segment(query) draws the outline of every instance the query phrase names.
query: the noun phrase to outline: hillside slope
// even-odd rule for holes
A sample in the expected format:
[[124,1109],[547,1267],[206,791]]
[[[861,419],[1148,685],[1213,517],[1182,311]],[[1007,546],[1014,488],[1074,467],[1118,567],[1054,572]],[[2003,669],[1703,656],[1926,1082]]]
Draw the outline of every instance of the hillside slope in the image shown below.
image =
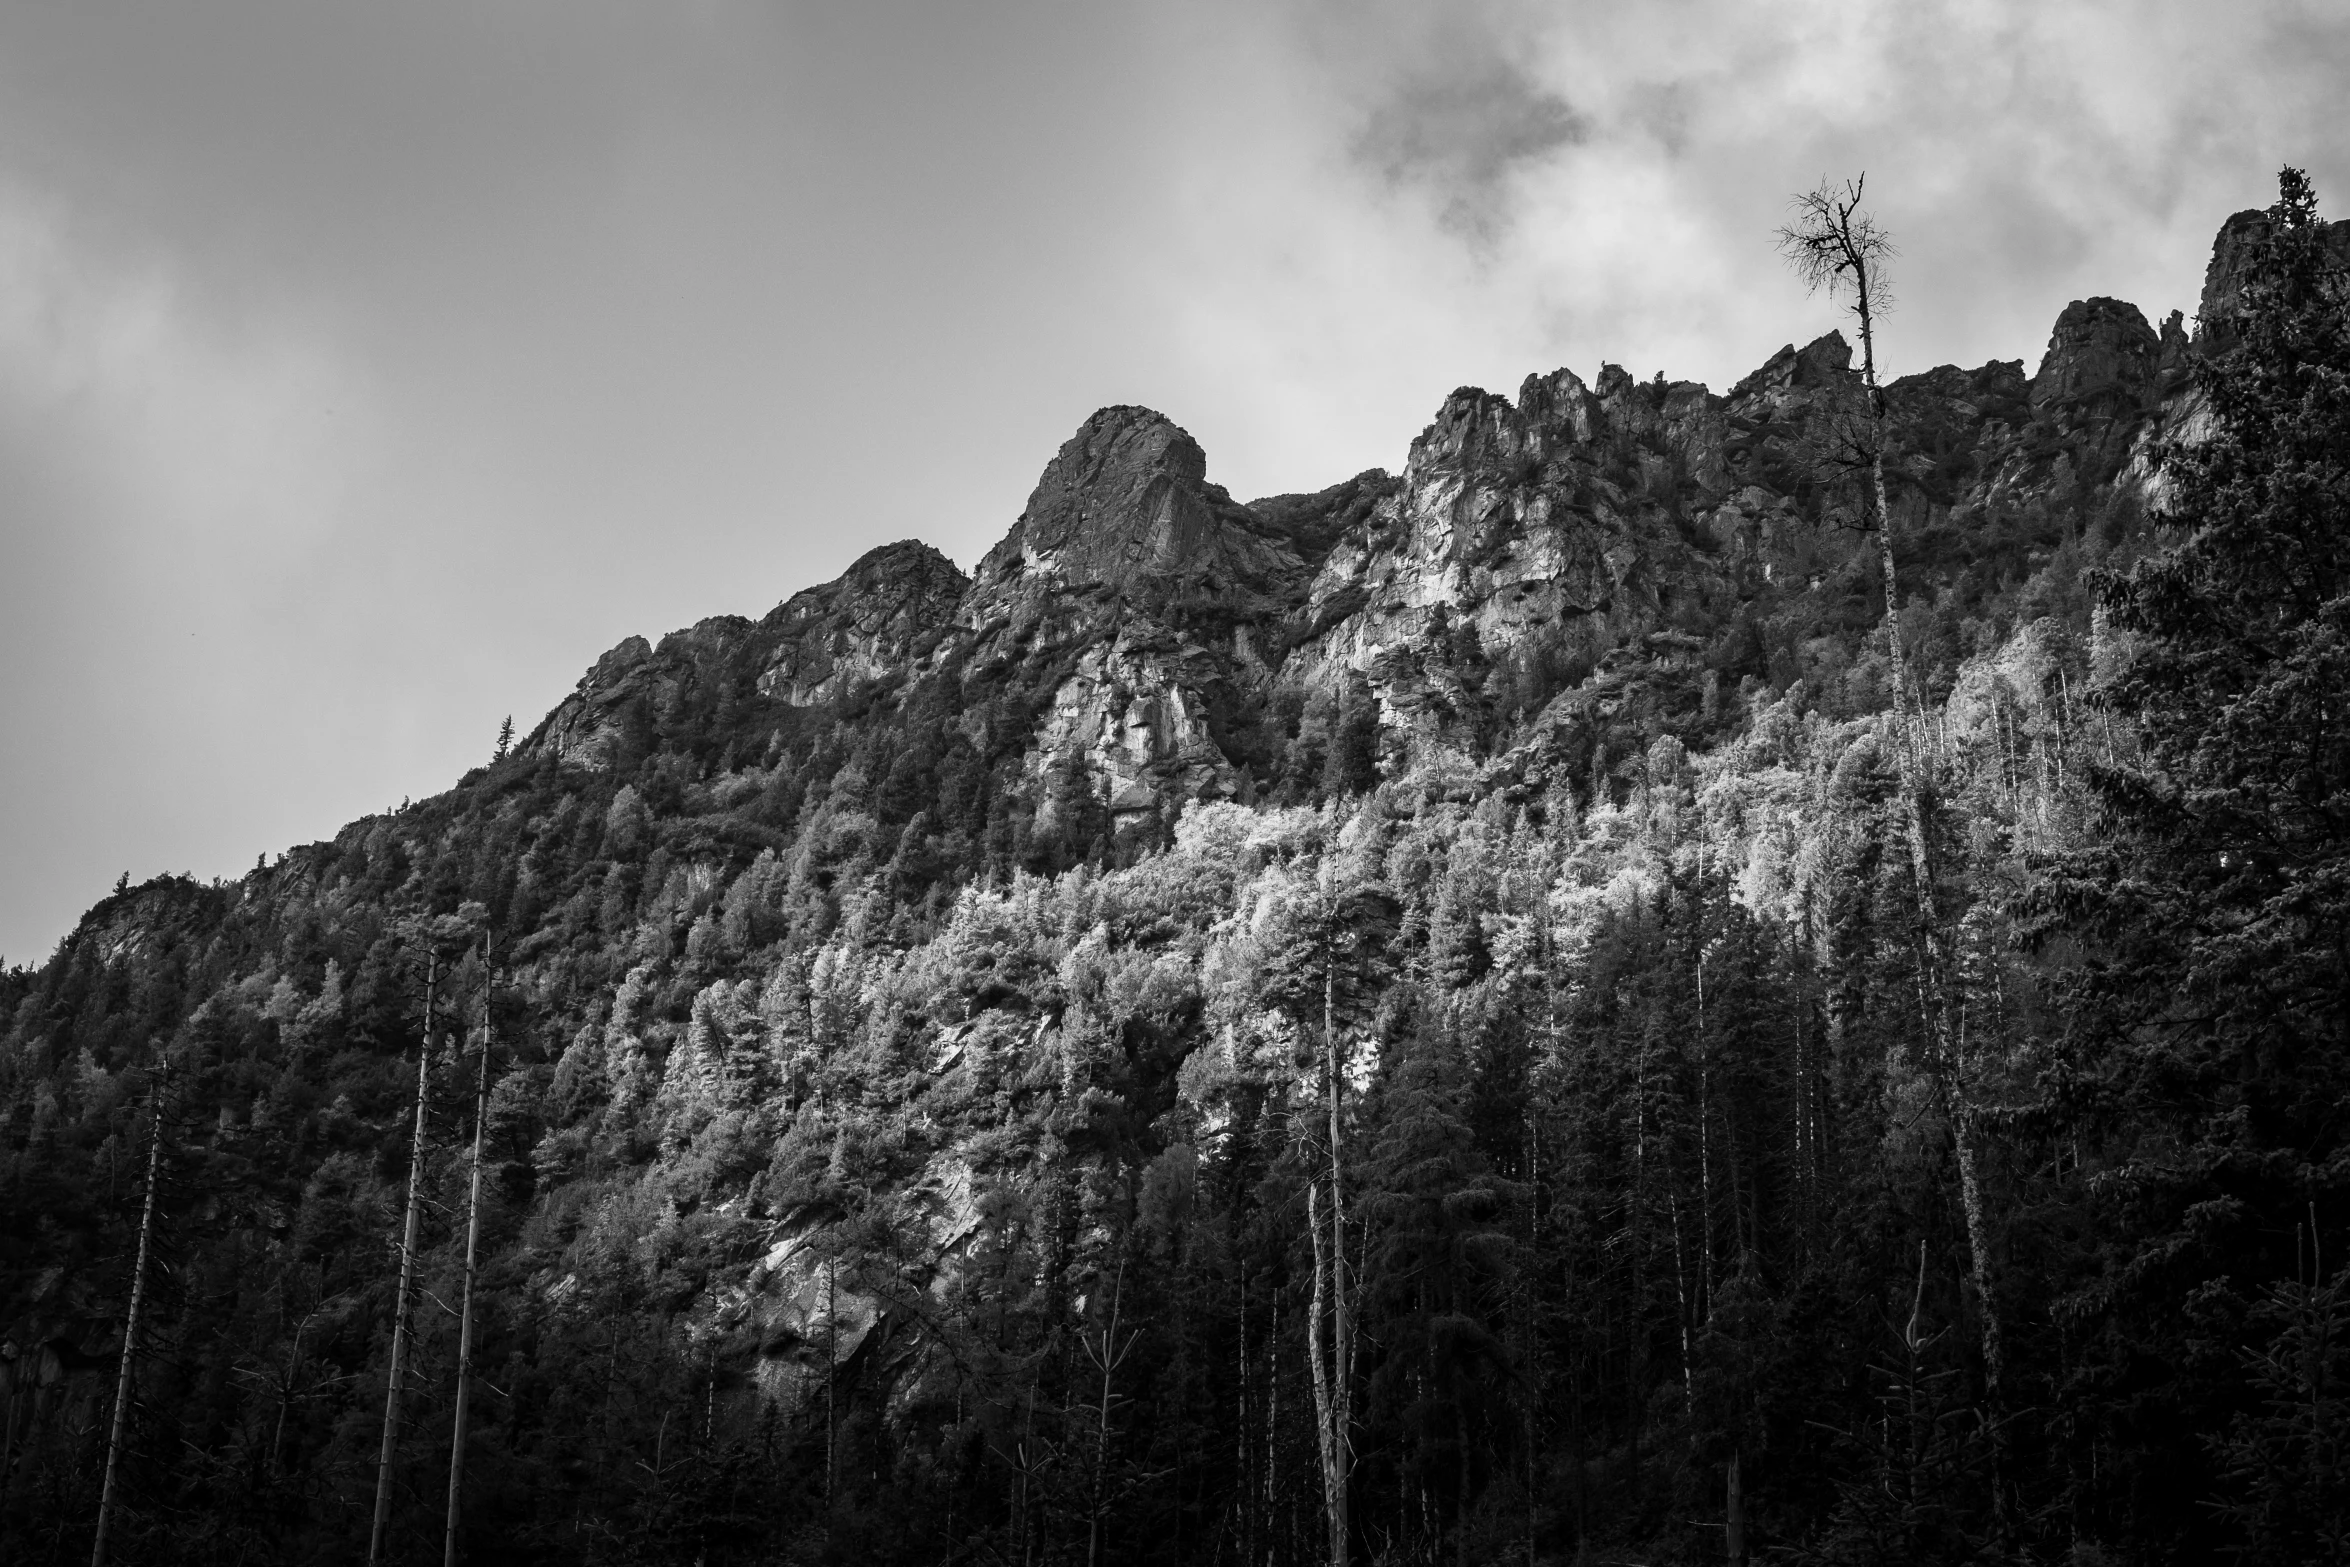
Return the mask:
[[[163,1252],[130,1440],[128,1559],[325,1561],[364,1555],[392,1327],[420,1038],[431,1092],[416,1366],[396,1455],[396,1559],[438,1551],[478,1046],[492,1049],[466,1539],[482,1561],[1325,1560],[1317,1400],[1352,1399],[1352,1547],[1363,1561],[1720,1558],[1724,1539],[1844,1561],[2203,1548],[2201,1458],[2126,1429],[2147,1368],[2100,1348],[2084,1154],[2018,1134],[1968,1170],[1998,1217],[1988,1265],[1919,974],[1947,934],[1974,1104],[2040,1127],[2066,1027],[2046,963],[2005,940],[2001,900],[2091,820],[2093,770],[2127,766],[2137,741],[2102,693],[2125,658],[2084,577],[2164,547],[2161,443],[2210,425],[2204,382],[2267,218],[2239,214],[2215,251],[2199,339],[2108,298],[2065,307],[2040,366],[1938,367],[1889,387],[1902,638],[1925,692],[1933,907],[1905,877],[1901,748],[1863,498],[1833,457],[1863,397],[1842,337],[1786,348],[1732,389],[1561,371],[1448,397],[1401,463],[1308,495],[1234,501],[1191,436],[1151,409],[1102,409],[1052,457],[1018,523],[969,575],[921,543],[889,544],[755,622],[731,616],[611,649],[525,740],[448,791],[212,886],[166,878],[110,896],[39,966],[0,978],[0,1327],[12,1348],[0,1531],[13,1561],[85,1555],[131,1267],[150,1105],[166,1106]],[[1333,1158],[1351,1253],[1333,1274],[1317,1216]],[[1322,1333],[1342,1283],[1359,1338],[1335,1372]],[[2088,1380],[2103,1388],[2095,1430],[2043,1417]]]

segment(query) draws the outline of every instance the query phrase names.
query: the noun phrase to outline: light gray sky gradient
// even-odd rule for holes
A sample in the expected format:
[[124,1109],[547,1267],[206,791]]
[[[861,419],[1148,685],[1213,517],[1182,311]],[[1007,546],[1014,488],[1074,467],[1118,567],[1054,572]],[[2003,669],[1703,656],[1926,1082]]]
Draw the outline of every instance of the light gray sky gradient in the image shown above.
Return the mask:
[[2286,160],[2350,210],[2350,17],[2338,3],[1954,2],[1283,0],[727,3],[0,0],[0,955],[37,962],[122,872],[227,875],[366,812],[441,789],[486,756],[501,715],[529,728],[606,646],[725,611],[756,615],[879,543],[918,535],[968,564],[1006,529],[1056,445],[1099,404],[1147,402],[1202,439],[1215,477],[1242,496],[1319,487],[1371,465],[1391,466],[1451,387],[1609,361],[1722,385],[1835,319],[1778,264],[1769,238],[1793,190],[1862,168],[1905,252],[1886,354],[1894,371],[2038,355],[2064,302],[2094,292],[2191,312],[2212,231],[2230,210],[2267,203]]

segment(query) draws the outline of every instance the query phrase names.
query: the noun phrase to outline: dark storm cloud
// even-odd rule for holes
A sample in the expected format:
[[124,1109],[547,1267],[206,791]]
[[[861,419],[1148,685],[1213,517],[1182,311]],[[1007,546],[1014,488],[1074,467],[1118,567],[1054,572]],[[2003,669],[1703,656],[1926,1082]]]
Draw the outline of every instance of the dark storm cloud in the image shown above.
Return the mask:
[[1544,74],[1537,45],[1545,26],[1542,9],[1508,0],[1464,0],[1439,7],[1396,0],[1296,0],[1283,14],[1324,72],[1352,121],[1346,144],[1348,161],[1384,186],[1421,197],[1443,229],[1479,245],[1491,244],[1509,224],[1514,175],[1586,139],[1589,121]]
[[1487,236],[1508,212],[1505,181],[1516,167],[1582,141],[1589,128],[1564,97],[1539,83],[1514,61],[1494,55],[1462,61],[1452,69],[1421,69],[1405,76],[1373,110],[1353,146],[1356,156],[1390,182],[1423,185],[1438,195],[1445,224]]

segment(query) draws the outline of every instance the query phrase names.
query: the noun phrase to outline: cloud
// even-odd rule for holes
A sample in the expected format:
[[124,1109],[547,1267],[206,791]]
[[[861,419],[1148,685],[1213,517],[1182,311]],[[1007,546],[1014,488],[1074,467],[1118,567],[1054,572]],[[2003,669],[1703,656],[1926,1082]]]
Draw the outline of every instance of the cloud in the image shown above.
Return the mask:
[[1371,111],[1354,143],[1355,156],[1393,184],[1422,184],[1438,195],[1442,225],[1489,242],[1508,217],[1507,180],[1516,168],[1583,141],[1588,125],[1562,95],[1545,87],[1514,60],[1482,50],[1466,59],[1423,67],[1406,74]]
[[275,792],[306,787],[302,753],[327,750],[344,737],[329,653],[339,614],[320,569],[372,469],[373,427],[360,384],[323,336],[296,320],[240,310],[194,287],[165,255],[138,256],[98,238],[62,204],[14,184],[0,184],[0,671],[0,790],[15,829],[0,841],[0,954],[35,956],[122,870],[234,870],[274,839]]
[[215,545],[239,551],[258,545],[274,548],[318,529],[333,515],[345,467],[362,435],[364,399],[351,372],[316,335],[277,318],[235,318],[193,297],[183,278],[164,261],[112,255],[77,230],[61,207],[19,187],[0,186],[0,402],[12,422],[38,421],[60,435],[49,460],[79,465],[81,483],[111,495],[110,515],[148,540],[210,536]]
[[1508,230],[1514,208],[1513,177],[1585,139],[1590,124],[1569,97],[1544,78],[1540,58],[1541,12],[1511,0],[1472,0],[1438,7],[1397,0],[1297,0],[1277,29],[1285,29],[1320,69],[1345,120],[1345,156],[1350,166],[1382,187],[1423,198],[1438,227],[1475,247],[1489,247]]
[[[1842,0],[1557,0],[1553,3],[1294,0],[1289,16],[1303,71],[1326,85],[1328,134],[1381,227],[1396,280],[1426,278],[1440,263],[1391,257],[1448,245],[1467,262],[1492,331],[1520,333],[1529,364],[1559,351],[1582,368],[1599,355],[1723,384],[1785,338],[1808,336],[1836,319],[1787,277],[1770,244],[1791,192],[1867,170],[1875,210],[1901,241],[1904,313],[1887,346],[1898,369],[2021,356],[2030,365],[2063,303],[2094,292],[2136,299],[2151,315],[2192,303],[2213,230],[2228,211],[2269,200],[2278,162],[2310,164],[2322,190],[2350,192],[2350,146],[2331,107],[2350,86],[2350,13],[2293,0],[2260,0],[2223,11],[2196,0],[1934,0],[1870,6]],[[1324,193],[1309,210],[1319,218],[1339,197]]]

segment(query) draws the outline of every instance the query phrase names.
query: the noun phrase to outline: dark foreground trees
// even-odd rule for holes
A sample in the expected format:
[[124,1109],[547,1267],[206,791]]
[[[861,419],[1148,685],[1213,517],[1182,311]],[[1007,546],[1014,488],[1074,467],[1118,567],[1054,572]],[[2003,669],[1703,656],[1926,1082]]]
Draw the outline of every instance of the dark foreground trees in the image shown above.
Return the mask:
[[2232,1547],[2254,1562],[2338,1559],[2350,1527],[2342,1351],[2350,1245],[2350,632],[2350,291],[2304,175],[2290,168],[2251,243],[2242,295],[2205,334],[2225,329],[2236,345],[2197,370],[2204,420],[2163,453],[2172,546],[2100,585],[2120,665],[2110,700],[2136,722],[2140,756],[2095,776],[2101,846],[2058,860],[2031,903],[2046,950],[2068,960],[2075,1026],[2047,1069],[2048,1100],[2086,1173],[2076,1188],[2095,1261],[2058,1307],[2067,1343],[2066,1442],[2078,1477],[2067,1500],[2082,1528],[2150,1554]]

